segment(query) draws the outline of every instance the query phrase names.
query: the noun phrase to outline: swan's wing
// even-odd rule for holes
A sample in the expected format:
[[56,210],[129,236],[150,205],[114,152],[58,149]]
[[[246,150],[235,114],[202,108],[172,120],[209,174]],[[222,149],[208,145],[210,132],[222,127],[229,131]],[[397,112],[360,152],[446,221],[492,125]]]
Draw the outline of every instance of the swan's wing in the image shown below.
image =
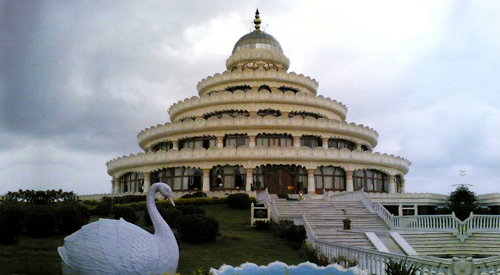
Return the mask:
[[90,274],[143,274],[154,269],[153,257],[150,256],[159,253],[159,248],[152,235],[137,226],[127,222],[122,219],[118,220],[99,219],[99,221],[89,224],[65,239],[65,244],[60,251],[62,257],[66,264],[73,269]]

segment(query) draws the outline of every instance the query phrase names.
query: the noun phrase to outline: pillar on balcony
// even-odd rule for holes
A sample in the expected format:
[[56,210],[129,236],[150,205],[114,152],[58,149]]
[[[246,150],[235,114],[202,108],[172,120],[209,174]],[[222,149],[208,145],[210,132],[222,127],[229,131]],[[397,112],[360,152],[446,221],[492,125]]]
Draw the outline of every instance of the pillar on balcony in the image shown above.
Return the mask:
[[286,117],[288,118],[290,113],[291,112],[282,111],[281,114],[281,116]]
[[251,187],[253,183],[253,168],[247,168],[246,171],[246,192],[251,191]]
[[151,184],[151,172],[145,172],[143,173],[144,177],[144,188],[143,193],[147,193],[149,191]]
[[388,190],[390,194],[396,193],[396,188],[395,175],[389,175],[389,190]]
[[362,151],[362,144],[360,143],[356,143],[356,149],[354,150],[358,151]]
[[354,190],[353,177],[353,173],[354,171],[347,170],[345,171],[346,175],[346,191],[349,192],[353,192]]
[[405,193],[405,180],[402,176],[400,184],[400,193]]
[[217,136],[217,147],[219,148],[223,148],[223,142],[224,136]]
[[149,145],[151,146],[149,146],[146,148],[147,152],[153,152],[153,146]]
[[300,147],[300,142],[301,136],[294,136],[293,139],[293,146],[296,147]]
[[117,178],[113,178],[114,190],[113,194],[114,193],[115,194],[119,193],[120,189],[119,183],[119,179]]
[[255,147],[256,145],[256,136],[254,135],[249,135],[249,146],[251,147]]
[[209,192],[210,190],[210,169],[206,168],[207,169],[203,169],[203,182],[202,191],[205,192]]
[[172,140],[172,150],[179,150],[179,140]]
[[328,140],[330,139],[326,138],[322,138],[322,147],[326,149],[328,149]]
[[308,186],[307,191],[308,189],[308,194],[314,194],[315,192],[316,187],[315,184],[315,177],[314,175],[315,169],[309,169],[307,170],[308,174]]

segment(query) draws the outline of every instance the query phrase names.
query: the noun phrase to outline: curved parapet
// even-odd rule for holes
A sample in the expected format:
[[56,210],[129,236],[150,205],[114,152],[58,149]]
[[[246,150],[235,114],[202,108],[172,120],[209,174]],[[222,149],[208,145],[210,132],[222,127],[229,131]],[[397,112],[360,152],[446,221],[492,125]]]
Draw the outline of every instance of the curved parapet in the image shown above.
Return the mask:
[[218,73],[200,81],[197,86],[200,97],[201,96],[212,90],[225,90],[226,86],[247,85],[253,87],[265,84],[271,87],[275,87],[277,88],[283,85],[291,86],[301,91],[315,95],[316,95],[319,84],[316,80],[302,74],[296,74],[295,72],[291,72],[271,70],[267,70],[262,67],[255,70],[249,69],[244,70],[240,69],[229,71],[225,71],[221,74]]
[[289,91],[285,92],[277,90],[270,92],[266,90],[256,91],[258,90],[252,90],[247,92],[240,91],[215,93],[210,95],[204,95],[200,97],[193,97],[172,105],[169,110],[170,117],[173,122],[183,118],[194,117],[201,117],[205,114],[219,110],[232,109],[241,109],[249,111],[257,111],[261,109],[273,108],[283,112],[302,111],[306,111],[320,114],[330,119],[345,120],[347,112],[347,107],[341,103],[331,99],[302,92],[294,93]]
[[184,166],[207,168],[221,164],[241,164],[250,167],[254,167],[271,163],[294,164],[314,169],[318,166],[327,165],[339,166],[348,169],[377,169],[385,171],[391,174],[406,174],[409,170],[410,162],[403,158],[379,153],[352,151],[347,149],[325,148],[294,147],[266,147],[258,146],[252,147],[242,146],[236,149],[232,147],[217,148],[211,146],[208,150],[201,148],[192,150],[187,148],[180,150],[163,151],[133,154],[112,160],[107,163],[108,174],[113,175],[124,173],[130,171],[149,171],[163,167]]
[[358,142],[366,145],[370,148],[374,148],[377,144],[378,140],[378,133],[373,129],[366,126],[349,123],[343,121],[322,119],[295,117],[291,118],[270,116],[262,117],[254,115],[249,117],[239,116],[234,118],[230,117],[218,118],[212,117],[207,120],[203,118],[199,118],[194,121],[190,119],[151,127],[140,132],[137,137],[139,142],[140,147],[144,149],[162,141],[169,140],[173,140],[203,135],[214,135],[221,132],[225,134],[236,133],[256,134],[270,131],[288,133],[294,135],[315,135],[330,138],[341,138]]

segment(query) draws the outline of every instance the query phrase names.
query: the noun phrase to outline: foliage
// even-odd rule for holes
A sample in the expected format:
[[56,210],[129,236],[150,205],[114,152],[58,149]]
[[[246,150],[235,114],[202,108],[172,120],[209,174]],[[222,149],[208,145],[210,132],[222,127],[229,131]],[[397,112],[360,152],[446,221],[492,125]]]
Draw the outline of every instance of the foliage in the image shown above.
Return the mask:
[[469,217],[471,212],[474,212],[477,206],[477,199],[474,192],[470,190],[467,186],[463,185],[459,185],[455,191],[451,192],[448,202],[450,210],[455,213],[456,217],[463,221]]
[[84,205],[75,201],[65,201],[57,205],[58,233],[66,234],[70,234],[75,232],[81,228],[81,227],[89,222],[90,216],[90,212],[88,208]]
[[76,200],[79,198],[72,192],[63,192],[61,189],[56,191],[56,190],[37,191],[33,190],[20,190],[16,192],[8,192],[4,197],[5,200],[12,200],[21,202],[25,202],[29,204],[52,204],[58,202],[69,200]]
[[181,211],[183,215],[197,214],[201,215],[205,215],[206,213],[204,209],[198,206],[194,205],[183,205],[176,207],[176,208]]
[[30,206],[27,211],[24,221],[26,233],[28,236],[35,237],[49,237],[54,235],[56,231],[57,222],[57,218],[55,214],[54,207],[51,205],[37,205],[35,206]]
[[183,199],[188,199],[192,198],[192,195],[190,194],[186,194],[180,197]]
[[[158,207],[158,210],[160,214],[163,218],[168,224],[171,228],[176,228],[178,219],[182,216],[182,212],[178,209],[175,207],[171,207],[167,208],[163,207]],[[150,217],[148,213],[146,211],[145,213],[144,219],[146,227],[147,226],[152,226],[152,222]]]
[[301,242],[307,238],[306,230],[305,230],[304,226],[300,225],[298,226],[293,223],[293,221],[283,220],[279,221],[279,223],[273,223],[272,225],[272,229],[276,237],[285,238],[290,241],[295,242]]
[[237,193],[235,194],[230,194],[226,199],[229,206],[230,207],[236,209],[249,209],[251,205],[251,203],[249,195],[245,193]]
[[113,204],[125,204],[137,202],[145,202],[147,197],[147,195],[124,195],[126,196],[114,197],[112,198],[113,202]]
[[192,198],[206,198],[207,196],[207,194],[203,192],[196,192],[192,194]]
[[103,197],[96,207],[93,209],[93,213],[90,214],[95,215],[102,217],[106,217],[109,216],[112,212],[112,199],[108,197]]
[[254,225],[254,229],[259,230],[268,230],[270,227],[271,223],[269,221],[265,221],[259,220],[257,221],[255,221],[253,225]]
[[420,267],[416,266],[417,265],[412,264],[408,266],[406,258],[404,262],[402,261],[394,261],[391,259],[388,260],[390,261],[386,261],[386,268],[385,270],[387,275],[415,275],[420,271]]
[[325,255],[319,252],[318,250],[308,243],[304,242],[300,250],[299,251],[299,255],[307,260],[320,266],[326,266],[333,263],[337,263],[345,268],[353,267],[358,265],[357,259],[350,258],[344,255],[338,255],[337,257],[329,258]]
[[25,214],[25,210],[22,204],[16,201],[6,201],[0,205],[0,244],[12,244],[16,243],[17,235],[23,231],[23,219]]
[[84,200],[80,201],[85,205],[90,206],[97,206],[100,202],[100,200],[92,199],[94,200]]
[[128,222],[133,223],[135,223],[138,219],[138,217],[135,209],[130,206],[126,205],[122,205],[120,206],[114,206],[113,209],[113,217],[114,219],[118,219],[122,218]]
[[214,218],[210,216],[206,216],[198,214],[191,214],[189,215],[184,215],[178,220],[177,225],[177,231],[179,234],[182,241],[188,243],[201,243],[214,242],[216,238],[219,234],[219,222]]

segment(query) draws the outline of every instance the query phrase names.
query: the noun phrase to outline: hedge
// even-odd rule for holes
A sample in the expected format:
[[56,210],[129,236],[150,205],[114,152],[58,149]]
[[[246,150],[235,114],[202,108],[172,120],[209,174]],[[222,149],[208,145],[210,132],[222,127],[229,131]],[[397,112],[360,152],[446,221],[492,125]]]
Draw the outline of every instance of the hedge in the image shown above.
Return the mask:
[[219,234],[219,222],[214,218],[210,216],[206,216],[197,214],[192,214],[188,215],[184,215],[178,220],[177,225],[177,232],[179,233],[180,237],[183,242],[192,243],[199,243],[214,242],[216,238]]

